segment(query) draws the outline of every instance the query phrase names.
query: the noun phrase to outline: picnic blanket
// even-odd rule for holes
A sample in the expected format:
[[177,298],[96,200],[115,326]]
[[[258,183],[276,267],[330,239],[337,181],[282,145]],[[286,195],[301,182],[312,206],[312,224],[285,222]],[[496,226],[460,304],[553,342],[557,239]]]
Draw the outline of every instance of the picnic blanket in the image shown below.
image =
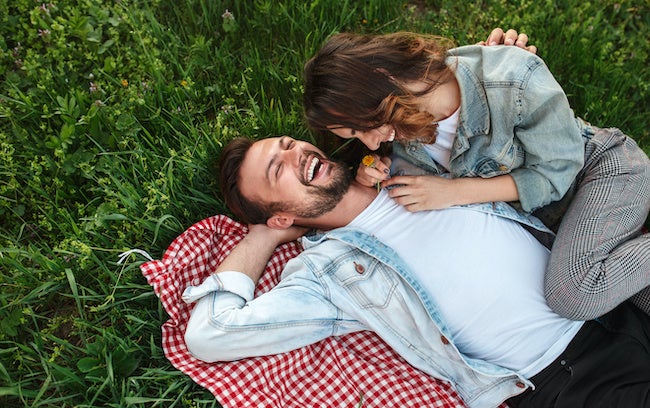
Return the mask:
[[[192,306],[182,302],[181,294],[188,285],[197,285],[209,275],[247,232],[247,227],[220,214],[196,223],[174,240],[167,249],[162,259],[145,262],[139,267],[164,307],[170,319],[162,325],[162,345],[165,355],[174,367],[186,374],[199,385],[209,390],[224,408],[255,407],[365,407],[431,407],[458,408],[466,406],[453,389],[445,382],[437,380],[413,368],[372,332],[366,331],[328,339],[287,353],[220,363],[206,363],[195,358],[188,352],[183,337]],[[276,249],[256,289],[256,296],[269,290],[278,283],[280,274],[286,262],[300,253],[301,247],[296,241],[282,245]]]

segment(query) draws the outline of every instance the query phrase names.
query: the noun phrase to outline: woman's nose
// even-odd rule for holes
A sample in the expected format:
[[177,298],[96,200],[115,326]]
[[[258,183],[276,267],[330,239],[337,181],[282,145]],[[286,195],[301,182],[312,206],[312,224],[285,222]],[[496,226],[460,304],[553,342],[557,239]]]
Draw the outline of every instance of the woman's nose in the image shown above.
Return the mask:
[[359,138],[365,146],[372,150],[376,150],[378,147],[377,139],[378,135],[376,130],[374,130],[367,132],[363,132],[363,134],[359,136]]

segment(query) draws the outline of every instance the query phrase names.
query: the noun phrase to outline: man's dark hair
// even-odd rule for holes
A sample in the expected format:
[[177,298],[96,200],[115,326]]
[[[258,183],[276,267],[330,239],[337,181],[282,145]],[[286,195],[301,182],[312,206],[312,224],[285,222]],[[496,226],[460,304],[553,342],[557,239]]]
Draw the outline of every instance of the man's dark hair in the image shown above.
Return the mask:
[[221,191],[224,197],[227,206],[240,221],[252,224],[264,224],[272,215],[270,210],[263,202],[250,200],[244,197],[239,187],[240,179],[240,173],[242,164],[247,153],[254,142],[248,138],[240,137],[234,139],[228,143],[222,152],[219,164],[219,171]]

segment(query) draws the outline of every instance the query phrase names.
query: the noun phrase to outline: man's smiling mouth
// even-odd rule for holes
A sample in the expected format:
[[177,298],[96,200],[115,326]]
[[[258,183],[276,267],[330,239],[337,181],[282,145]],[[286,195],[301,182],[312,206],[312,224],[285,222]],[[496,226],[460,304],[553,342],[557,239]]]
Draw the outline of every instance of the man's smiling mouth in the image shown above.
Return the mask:
[[315,156],[313,156],[309,159],[308,163],[306,175],[306,179],[307,183],[311,183],[311,182],[315,177],[320,169],[322,165],[321,159]]

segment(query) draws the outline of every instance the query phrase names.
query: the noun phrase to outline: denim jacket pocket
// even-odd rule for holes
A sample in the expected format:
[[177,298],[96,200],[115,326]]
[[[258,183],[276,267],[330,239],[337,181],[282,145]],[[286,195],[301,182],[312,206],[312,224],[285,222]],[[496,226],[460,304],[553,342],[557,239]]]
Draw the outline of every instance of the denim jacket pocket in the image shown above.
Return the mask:
[[486,157],[479,159],[474,166],[473,171],[475,175],[487,178],[510,173],[514,169],[520,167],[524,162],[525,153],[522,147],[515,144],[509,144],[509,146],[500,154],[498,158]]
[[355,301],[359,306],[365,309],[374,308],[385,308],[389,305],[391,298],[399,283],[395,273],[386,266],[374,258],[364,257],[351,257],[341,262],[336,268],[334,275],[334,279],[338,281],[340,285]]

